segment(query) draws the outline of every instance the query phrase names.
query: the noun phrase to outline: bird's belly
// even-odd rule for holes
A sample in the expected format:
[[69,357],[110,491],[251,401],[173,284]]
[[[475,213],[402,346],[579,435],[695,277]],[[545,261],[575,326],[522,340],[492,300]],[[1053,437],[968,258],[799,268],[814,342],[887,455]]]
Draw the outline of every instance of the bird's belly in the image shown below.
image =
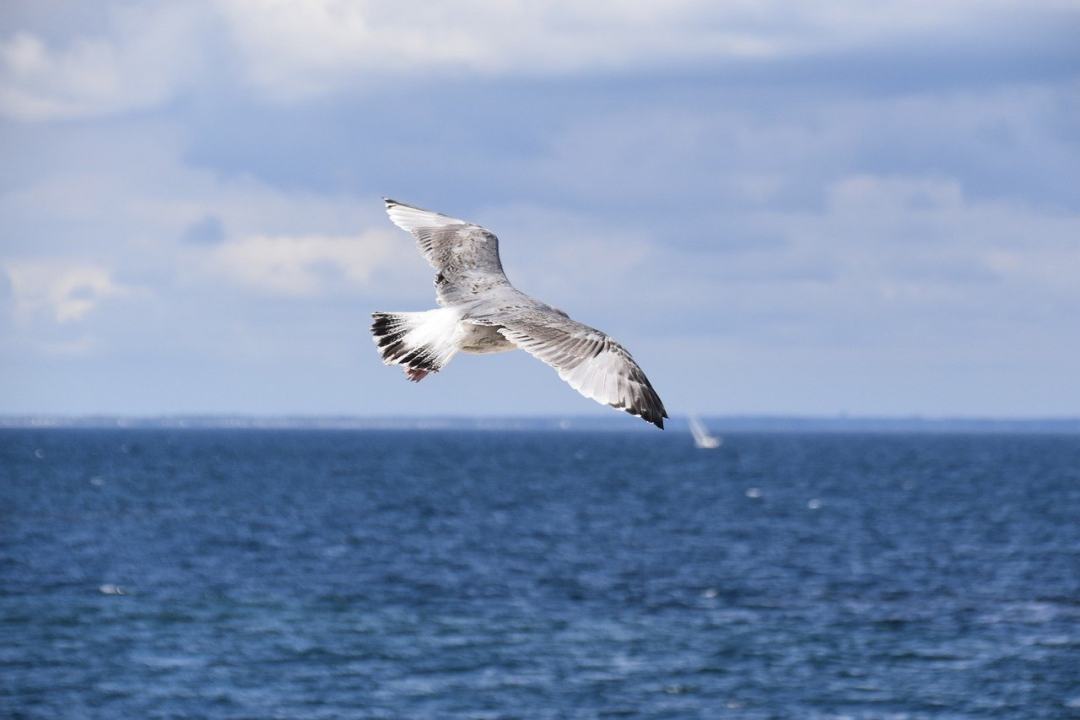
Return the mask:
[[459,346],[462,352],[477,354],[483,354],[504,352],[516,349],[515,345],[510,342],[493,327],[487,326],[474,325],[467,322],[463,324],[465,332]]

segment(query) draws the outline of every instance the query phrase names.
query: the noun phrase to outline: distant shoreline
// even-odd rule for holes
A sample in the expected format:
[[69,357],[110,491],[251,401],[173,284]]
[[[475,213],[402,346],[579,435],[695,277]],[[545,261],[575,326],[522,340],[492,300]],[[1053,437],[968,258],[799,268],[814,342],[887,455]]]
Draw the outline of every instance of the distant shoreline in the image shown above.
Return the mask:
[[[411,417],[204,415],[120,416],[104,415],[62,416],[58,415],[0,415],[0,429],[169,429],[326,430],[459,430],[482,431],[579,431],[650,432],[632,418],[595,416],[475,417],[447,416]],[[1080,418],[1046,418],[1040,419],[982,418],[859,417],[738,416],[701,416],[709,429],[717,433],[747,432],[756,433],[991,433],[1080,434]],[[669,422],[668,431],[688,432],[687,416],[676,416]]]

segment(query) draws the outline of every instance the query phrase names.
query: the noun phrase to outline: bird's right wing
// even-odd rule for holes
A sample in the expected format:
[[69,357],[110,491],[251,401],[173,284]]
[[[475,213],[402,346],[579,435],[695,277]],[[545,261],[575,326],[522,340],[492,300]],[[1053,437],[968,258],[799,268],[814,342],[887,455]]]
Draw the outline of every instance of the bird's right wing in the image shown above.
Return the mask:
[[472,300],[497,287],[509,285],[500,262],[497,237],[483,227],[441,214],[408,205],[389,199],[385,199],[387,213],[394,224],[413,235],[424,257],[438,271],[435,280],[437,301],[442,305],[452,305]]
[[559,377],[584,396],[642,418],[662,429],[667,414],[662,402],[646,376],[627,350],[604,333],[574,320],[554,309],[542,307],[499,318],[499,332],[514,344],[555,369]]

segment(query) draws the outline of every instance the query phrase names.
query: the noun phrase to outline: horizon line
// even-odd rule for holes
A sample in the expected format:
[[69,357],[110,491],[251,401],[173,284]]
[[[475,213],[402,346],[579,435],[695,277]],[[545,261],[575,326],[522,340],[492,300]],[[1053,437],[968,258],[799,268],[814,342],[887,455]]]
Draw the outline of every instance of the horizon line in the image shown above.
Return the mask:
[[[390,415],[314,414],[292,413],[182,413],[148,414],[87,413],[78,414],[37,413],[1,413],[0,429],[98,428],[133,429],[364,429],[587,430],[647,431],[651,429],[628,416],[595,414],[581,415],[468,415],[462,414]],[[849,431],[874,432],[934,431],[941,432],[996,431],[1080,433],[1080,416],[1045,416],[1041,417],[892,415],[704,414],[687,413],[671,416],[669,430],[687,431],[690,417],[697,417],[719,432]]]

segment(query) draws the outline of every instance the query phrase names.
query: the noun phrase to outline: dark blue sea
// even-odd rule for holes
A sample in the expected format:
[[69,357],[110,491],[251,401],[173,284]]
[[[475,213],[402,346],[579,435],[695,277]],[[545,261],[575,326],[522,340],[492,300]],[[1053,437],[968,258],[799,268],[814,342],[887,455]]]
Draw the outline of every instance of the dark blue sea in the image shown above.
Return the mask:
[[683,433],[400,431],[0,430],[0,718],[906,718],[1080,718],[1080,437],[1060,435],[730,434],[718,451],[697,450]]

